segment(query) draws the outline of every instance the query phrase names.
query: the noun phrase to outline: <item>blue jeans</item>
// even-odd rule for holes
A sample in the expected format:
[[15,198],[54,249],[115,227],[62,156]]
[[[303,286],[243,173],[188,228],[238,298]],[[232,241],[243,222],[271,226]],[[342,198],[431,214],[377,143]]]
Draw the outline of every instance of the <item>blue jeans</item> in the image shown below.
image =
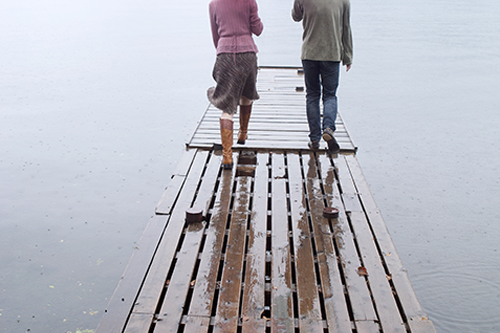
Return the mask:
[[[306,108],[309,127],[310,132],[309,137],[311,141],[319,141],[322,134],[322,129],[330,128],[335,132],[335,122],[337,115],[337,98],[336,93],[339,83],[339,76],[340,62],[326,61],[322,61],[302,60],[306,89]],[[321,95],[323,100],[323,121],[321,127],[320,104]]]

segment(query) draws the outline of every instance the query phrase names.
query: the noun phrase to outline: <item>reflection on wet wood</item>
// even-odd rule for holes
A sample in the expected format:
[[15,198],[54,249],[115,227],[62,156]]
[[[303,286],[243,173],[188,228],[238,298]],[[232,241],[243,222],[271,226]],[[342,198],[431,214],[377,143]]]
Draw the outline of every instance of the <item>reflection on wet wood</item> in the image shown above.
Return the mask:
[[242,328],[244,332],[264,332],[266,326],[265,309],[266,260],[267,223],[268,219],[268,188],[269,182],[268,174],[269,170],[268,165],[268,154],[257,154],[257,165],[255,173],[254,186],[251,214],[250,226],[248,232],[248,241],[246,257],[246,271],[244,281],[244,291],[242,301]]
[[[434,328],[421,309],[355,158],[351,155],[330,156],[322,152],[256,152],[257,160],[254,176],[236,176],[237,162],[232,170],[221,170],[221,156],[213,151],[199,151],[193,158],[189,172],[169,216],[161,215],[168,223],[162,236],[156,238],[156,250],[147,252],[151,255],[149,267],[138,271],[143,275],[141,287],[135,288],[135,303],[128,303],[128,320],[111,316],[115,309],[122,313],[115,300],[110,301],[109,315],[104,316],[97,332],[111,328],[110,332],[310,332],[433,332]],[[202,209],[207,219],[203,222],[186,223],[185,210],[192,207]],[[132,273],[139,264],[134,255],[123,281],[140,281]],[[339,218],[329,219],[323,216],[324,207],[336,207],[339,211]],[[154,240],[148,231],[144,240]],[[119,287],[115,295],[124,295]],[[161,222],[153,230],[161,230]]]
[[313,247],[316,247],[316,242],[310,231],[309,219],[310,215],[306,193],[304,191],[304,186],[300,161],[300,156],[293,154],[287,155],[288,169],[288,177],[293,243],[295,263],[297,293],[299,312],[299,328],[307,332],[320,332],[323,328],[320,304],[319,293],[321,289],[316,283],[315,265],[314,263],[317,259],[316,255],[313,251]]
[[[337,228],[336,229],[331,225],[337,223],[338,219],[329,220],[327,224],[323,217],[316,214],[311,214],[313,229],[315,236],[322,291],[325,308],[326,313],[335,314],[327,316],[327,324],[331,331],[338,332],[348,332],[351,328],[351,323],[348,310],[350,303],[344,291],[346,287],[344,279],[341,274],[342,268],[339,268],[338,245],[336,250],[334,240],[334,234],[342,232]],[[311,153],[307,155],[303,155],[304,164],[307,164],[307,169],[306,184],[309,203],[311,211],[315,212],[320,211],[325,207],[331,207],[331,199],[334,194],[332,189],[337,185],[333,168],[327,155],[318,155],[320,169],[318,173],[315,161],[314,154]],[[340,205],[334,205],[337,209]],[[317,178],[319,174],[322,178]]]
[[239,317],[238,312],[241,289],[243,260],[248,209],[249,195],[249,181],[248,177],[238,177],[236,191],[234,195],[234,203],[228,233],[227,243],[224,254],[225,257],[220,287],[218,305],[215,318],[214,332],[235,332],[238,326]]
[[[298,74],[288,69],[266,69],[258,79],[263,104],[255,108],[253,134],[260,132],[248,145],[245,151],[245,162],[238,165],[240,149],[233,149],[234,166],[232,170],[222,170],[220,151],[191,147],[185,154],[144,233],[97,329],[101,333],[126,332],[244,332],[341,332],[436,332],[420,306],[357,161],[352,148],[347,132],[339,131],[339,141],[344,148],[343,154],[330,156],[323,151],[311,152],[307,147],[307,142],[282,131],[283,112],[288,112],[291,128],[299,131],[304,126],[305,114],[295,103],[304,103],[302,95],[297,95]],[[210,124],[218,122],[209,109],[198,129],[196,139],[205,140],[215,133]],[[187,209],[203,210],[204,221],[191,223],[185,220]],[[337,218],[323,217],[324,207],[335,207],[340,211]],[[235,172],[243,167],[254,170],[250,173]]]
[[272,190],[271,219],[271,262],[272,266],[271,273],[271,324],[272,332],[288,332],[293,330],[294,324],[294,316],[293,309],[291,271],[289,235],[286,190],[286,172],[283,154],[272,154],[272,173],[271,186]]
[[[198,273],[196,277],[195,286],[192,295],[191,304],[188,314],[190,320],[186,321],[185,332],[206,332],[206,327],[200,327],[196,318],[203,318],[208,319],[209,324],[212,313],[212,307],[215,297],[218,292],[218,273],[221,260],[221,256],[223,243],[229,211],[229,207],[232,196],[232,190],[234,171],[226,171],[221,174],[219,181],[215,186],[217,190],[215,197],[215,201],[211,211],[211,217],[208,223],[203,251],[199,256],[200,260]],[[219,166],[221,160],[219,157]]]
[[[347,207],[342,200],[342,193],[340,193],[340,189],[338,173],[335,173],[329,160],[326,156],[319,156],[326,196],[327,205],[331,207],[341,208],[337,219],[331,220],[333,232],[333,240],[338,252],[338,260],[340,260],[342,277],[345,281],[343,284],[346,291],[346,299],[350,305],[350,309],[355,322],[362,321],[369,321],[378,327],[377,318],[366,279],[362,276],[358,275],[357,270],[362,264],[356,246],[355,234],[351,230],[347,214]],[[337,167],[339,157],[333,161]],[[332,179],[332,185],[326,181]],[[330,175],[327,173],[330,168]]]

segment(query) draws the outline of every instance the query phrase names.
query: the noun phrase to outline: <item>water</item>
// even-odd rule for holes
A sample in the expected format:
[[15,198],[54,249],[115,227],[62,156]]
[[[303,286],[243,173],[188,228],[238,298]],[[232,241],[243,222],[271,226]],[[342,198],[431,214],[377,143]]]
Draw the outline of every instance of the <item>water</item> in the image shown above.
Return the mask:
[[[171,4],[160,1],[126,1],[0,0],[0,332],[76,332],[95,328],[143,230],[207,104],[205,89],[213,83],[210,75],[215,58],[207,15],[207,1],[192,0]],[[500,74],[500,3],[486,0],[357,1],[352,2],[352,20],[355,48],[354,66],[348,74],[342,73],[339,95],[341,113],[359,150],[357,156],[422,305],[439,332],[497,332],[500,328],[499,206],[500,190],[498,132],[500,127],[498,81]],[[291,0],[260,0],[259,7],[266,29],[258,40],[260,65],[299,65],[301,26],[290,20]]]

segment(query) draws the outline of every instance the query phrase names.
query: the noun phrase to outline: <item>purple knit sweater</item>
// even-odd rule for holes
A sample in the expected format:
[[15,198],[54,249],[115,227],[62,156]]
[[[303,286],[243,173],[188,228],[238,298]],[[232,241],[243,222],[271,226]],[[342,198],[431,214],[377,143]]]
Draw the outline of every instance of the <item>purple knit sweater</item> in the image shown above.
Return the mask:
[[223,53],[229,53],[258,52],[257,47],[252,37],[252,33],[258,36],[263,32],[263,25],[258,14],[258,7],[255,0],[212,0],[209,5],[209,10],[213,40],[218,54]]

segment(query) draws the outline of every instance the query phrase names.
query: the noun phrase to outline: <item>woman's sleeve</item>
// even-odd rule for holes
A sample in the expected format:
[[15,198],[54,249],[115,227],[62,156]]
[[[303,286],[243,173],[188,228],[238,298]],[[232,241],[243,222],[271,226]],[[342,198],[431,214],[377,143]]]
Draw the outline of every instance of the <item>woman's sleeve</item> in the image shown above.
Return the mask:
[[258,8],[257,4],[255,0],[251,0],[250,5],[250,19],[251,29],[252,33],[258,36],[262,33],[263,29],[263,24],[258,14]]
[[209,6],[209,12],[211,28],[213,40],[215,47],[216,48],[217,48],[219,39],[220,37],[218,32],[218,28],[216,19],[215,10],[213,3],[210,3]]

